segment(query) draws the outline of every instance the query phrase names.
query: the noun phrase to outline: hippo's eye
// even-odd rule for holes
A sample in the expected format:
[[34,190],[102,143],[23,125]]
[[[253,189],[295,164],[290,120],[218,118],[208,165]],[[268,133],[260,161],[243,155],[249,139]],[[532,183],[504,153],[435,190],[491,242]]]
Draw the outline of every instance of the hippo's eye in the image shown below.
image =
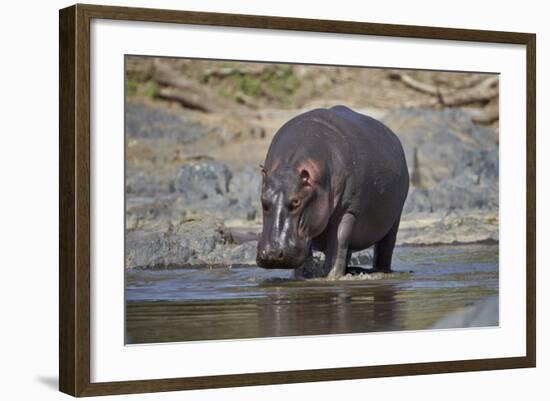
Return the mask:
[[289,203],[288,207],[290,211],[298,208],[300,206],[301,202],[299,199],[292,199]]
[[264,212],[268,212],[269,211],[269,207],[268,203],[262,200],[261,205],[262,203],[262,208]]

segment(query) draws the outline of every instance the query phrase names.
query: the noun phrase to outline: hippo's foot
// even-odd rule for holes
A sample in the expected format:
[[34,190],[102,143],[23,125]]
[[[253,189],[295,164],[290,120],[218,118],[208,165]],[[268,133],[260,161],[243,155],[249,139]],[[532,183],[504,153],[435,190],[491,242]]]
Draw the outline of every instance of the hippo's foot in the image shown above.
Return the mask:
[[323,277],[324,275],[323,267],[323,263],[312,255],[310,255],[306,260],[303,265],[298,268],[294,269],[294,279],[307,279]]

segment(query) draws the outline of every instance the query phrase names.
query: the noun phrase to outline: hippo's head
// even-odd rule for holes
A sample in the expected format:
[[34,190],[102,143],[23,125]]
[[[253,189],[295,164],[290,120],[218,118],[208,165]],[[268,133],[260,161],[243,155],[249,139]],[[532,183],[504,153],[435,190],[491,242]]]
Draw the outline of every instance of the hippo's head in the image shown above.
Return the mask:
[[303,264],[310,253],[312,240],[324,230],[328,222],[329,217],[328,196],[316,180],[316,171],[306,168],[279,168],[273,171],[267,171],[262,166],[263,181],[261,199],[263,214],[263,230],[257,246],[257,265],[266,268],[297,268]]

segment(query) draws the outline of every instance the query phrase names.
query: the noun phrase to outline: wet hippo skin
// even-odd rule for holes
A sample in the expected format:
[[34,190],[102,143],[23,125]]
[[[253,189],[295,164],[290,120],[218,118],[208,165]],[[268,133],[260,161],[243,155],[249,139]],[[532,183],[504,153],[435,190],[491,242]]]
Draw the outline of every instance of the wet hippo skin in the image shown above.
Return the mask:
[[329,109],[316,109],[297,116],[283,125],[274,136],[262,168],[263,181],[261,195],[263,214],[263,228],[257,250],[257,264],[265,268],[297,268],[303,265],[314,249],[325,253],[324,274],[333,279],[344,275],[352,252],[365,249],[374,245],[373,269],[389,271],[402,209],[408,192],[409,176],[402,145],[397,136],[381,122],[343,106],[336,106]]

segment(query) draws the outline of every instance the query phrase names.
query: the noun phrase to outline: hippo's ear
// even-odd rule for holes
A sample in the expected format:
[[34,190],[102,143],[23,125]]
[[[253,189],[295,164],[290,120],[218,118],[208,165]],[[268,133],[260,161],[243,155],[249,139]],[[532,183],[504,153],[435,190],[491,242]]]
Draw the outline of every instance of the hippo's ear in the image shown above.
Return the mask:
[[300,180],[302,185],[305,186],[311,186],[312,184],[311,176],[308,170],[304,169],[303,168],[300,172]]

